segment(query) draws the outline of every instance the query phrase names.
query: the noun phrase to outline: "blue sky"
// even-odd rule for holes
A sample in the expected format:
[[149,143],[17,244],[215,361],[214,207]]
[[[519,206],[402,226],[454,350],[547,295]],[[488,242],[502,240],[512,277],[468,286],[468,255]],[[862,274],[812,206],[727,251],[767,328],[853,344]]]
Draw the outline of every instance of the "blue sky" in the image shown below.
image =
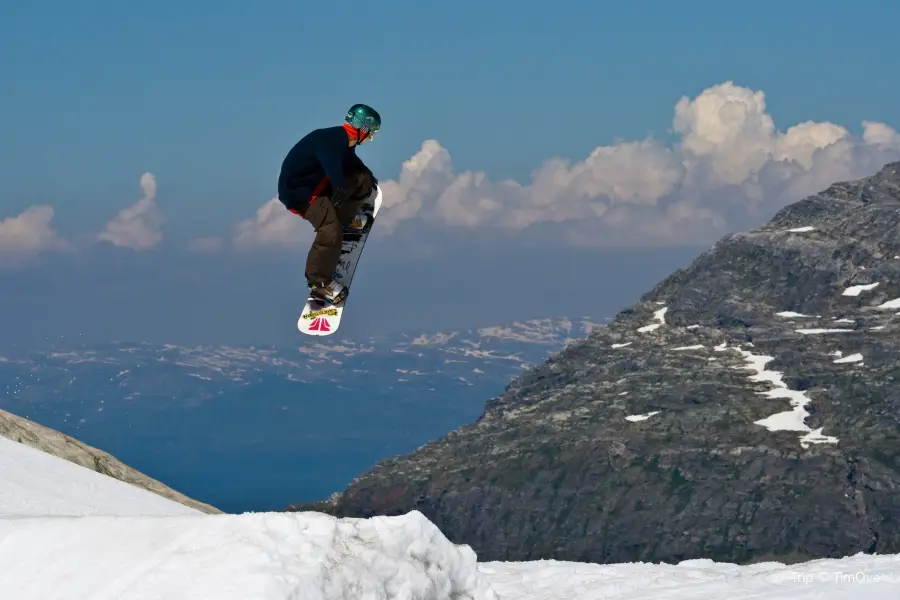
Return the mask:
[[[159,1],[151,3],[31,1],[0,7],[0,55],[13,59],[0,61],[0,221],[37,205],[53,206],[51,229],[78,250],[1,276],[32,281],[36,299],[76,260],[109,286],[118,285],[108,261],[145,261],[143,268],[169,269],[195,237],[230,239],[237,223],[254,216],[273,196],[280,162],[291,145],[309,129],[339,123],[349,104],[362,101],[376,106],[385,120],[379,139],[359,152],[382,181],[394,180],[392,224],[374,244],[374,259],[399,281],[413,273],[398,244],[421,243],[413,227],[425,226],[431,245],[421,259],[446,262],[439,275],[475,289],[490,284],[489,276],[467,275],[464,262],[453,271],[448,255],[477,243],[514,253],[518,243],[545,244],[546,263],[533,265],[537,282],[568,256],[594,265],[594,256],[645,256],[640,240],[693,253],[730,230],[758,225],[782,205],[844,177],[864,175],[900,155],[900,82],[894,76],[900,45],[893,27],[900,16],[900,6],[878,2],[570,2],[502,4],[462,0],[440,7],[407,0],[361,3]],[[139,183],[146,172],[156,184],[147,201],[162,216],[155,226],[162,241],[137,252],[103,256],[84,242],[147,192]],[[299,244],[236,259],[225,250],[194,260],[217,261],[217,269],[246,268],[254,259],[292,277],[309,241],[300,228]],[[179,306],[179,287],[162,281],[155,293]],[[640,278],[618,283],[635,299],[648,284]],[[809,121],[819,125],[784,138],[789,127]],[[202,287],[211,268],[194,273],[192,285]],[[436,277],[416,276],[423,287],[440,288]],[[267,308],[234,303],[229,314]],[[400,178],[403,162],[417,157],[406,181]],[[661,265],[684,261],[659,250]],[[584,162],[598,145],[608,147],[595,161]],[[767,199],[761,208],[747,201],[761,194]],[[423,156],[426,139],[437,143]],[[544,179],[531,178],[544,165]],[[373,281],[372,301],[381,298]]]

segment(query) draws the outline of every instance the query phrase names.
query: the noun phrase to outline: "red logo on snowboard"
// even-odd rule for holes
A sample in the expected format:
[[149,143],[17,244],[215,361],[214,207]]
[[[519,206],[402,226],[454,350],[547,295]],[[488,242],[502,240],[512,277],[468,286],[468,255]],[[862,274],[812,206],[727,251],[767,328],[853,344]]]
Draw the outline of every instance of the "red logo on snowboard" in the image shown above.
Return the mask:
[[320,317],[316,317],[312,322],[309,327],[309,331],[321,331],[326,332],[331,330],[330,326],[326,318]]

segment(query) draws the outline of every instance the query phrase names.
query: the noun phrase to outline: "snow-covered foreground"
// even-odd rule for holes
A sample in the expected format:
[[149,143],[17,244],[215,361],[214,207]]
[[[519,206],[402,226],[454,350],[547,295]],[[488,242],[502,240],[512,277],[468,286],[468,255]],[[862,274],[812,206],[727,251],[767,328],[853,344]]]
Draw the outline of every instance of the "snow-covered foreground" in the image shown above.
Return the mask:
[[519,563],[480,563],[478,569],[488,576],[493,588],[502,600],[600,600],[612,599],[645,600],[856,600],[896,600],[900,595],[900,555],[872,556],[863,554],[842,559],[813,561],[799,565],[784,565],[780,563],[762,563],[746,566],[733,565],[705,560],[685,561],[677,565],[660,565],[640,563],[604,565],[548,561],[538,561]]
[[432,523],[418,513],[393,518],[339,519],[315,513],[260,513],[256,514],[165,517],[85,517],[0,520],[0,587],[17,600],[82,599],[86,600],[205,599],[230,600],[271,599],[321,600],[354,599],[494,599],[488,579],[476,569],[476,556],[468,547],[452,545]]
[[672,565],[633,564],[599,565],[545,561],[525,563],[477,563],[471,548],[451,544],[437,528],[417,511],[391,518],[339,519],[316,513],[250,513],[239,515],[207,515],[77,465],[0,437],[0,597],[18,600],[351,600],[596,600],[613,598],[702,600],[709,599],[897,599],[900,586],[900,556],[861,556],[786,566],[777,563],[737,566],[702,560]]

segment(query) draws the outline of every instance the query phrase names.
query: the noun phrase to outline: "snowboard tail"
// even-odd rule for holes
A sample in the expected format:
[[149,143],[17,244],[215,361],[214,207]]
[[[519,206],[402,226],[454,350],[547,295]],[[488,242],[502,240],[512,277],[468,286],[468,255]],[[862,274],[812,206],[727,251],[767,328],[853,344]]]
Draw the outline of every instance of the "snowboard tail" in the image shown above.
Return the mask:
[[375,191],[366,204],[371,204],[373,208],[363,232],[344,229],[341,256],[334,275],[335,279],[345,287],[347,295],[339,305],[333,306],[313,295],[309,295],[297,323],[298,330],[308,335],[317,336],[326,336],[335,333],[339,328],[344,309],[349,298],[352,282],[366,241],[374,226],[378,212],[382,204],[382,191],[377,185]]

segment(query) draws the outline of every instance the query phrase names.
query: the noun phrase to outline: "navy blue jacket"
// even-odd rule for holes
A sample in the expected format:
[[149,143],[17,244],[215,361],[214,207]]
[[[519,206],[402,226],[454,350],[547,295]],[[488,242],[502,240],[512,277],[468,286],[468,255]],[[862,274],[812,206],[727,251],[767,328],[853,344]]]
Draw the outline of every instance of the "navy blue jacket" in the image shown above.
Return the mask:
[[346,175],[348,165],[357,166],[362,164],[356,154],[356,147],[349,146],[347,133],[343,126],[334,126],[314,130],[298,141],[288,153],[283,161],[278,181],[278,190],[279,200],[289,209],[305,214],[315,189],[327,175],[330,184],[317,195],[327,195],[344,192],[348,182]]

